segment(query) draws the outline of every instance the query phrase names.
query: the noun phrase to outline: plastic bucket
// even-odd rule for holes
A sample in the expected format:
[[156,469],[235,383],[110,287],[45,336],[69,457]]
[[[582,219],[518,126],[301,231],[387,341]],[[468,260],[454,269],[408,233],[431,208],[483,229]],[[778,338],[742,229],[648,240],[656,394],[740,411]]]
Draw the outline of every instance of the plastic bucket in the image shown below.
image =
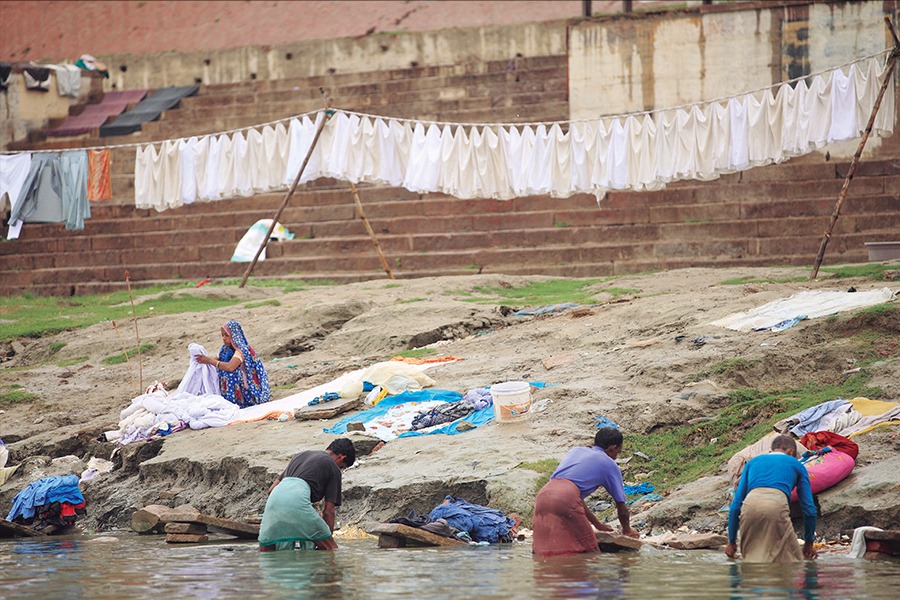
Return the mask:
[[494,405],[496,418],[500,422],[515,422],[527,418],[531,407],[531,386],[526,382],[507,382],[491,386],[490,390]]

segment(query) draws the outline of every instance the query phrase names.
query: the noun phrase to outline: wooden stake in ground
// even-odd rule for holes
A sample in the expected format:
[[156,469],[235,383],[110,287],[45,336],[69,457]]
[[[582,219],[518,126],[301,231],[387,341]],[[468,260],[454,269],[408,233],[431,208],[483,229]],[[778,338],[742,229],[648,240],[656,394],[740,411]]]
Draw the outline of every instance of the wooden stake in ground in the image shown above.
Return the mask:
[[851,164],[838,198],[835,208],[823,237],[821,244],[810,278],[815,279],[823,259],[826,248],[839,215],[842,204],[871,131],[887,87],[891,81],[898,57],[900,53],[900,40],[889,18],[885,16],[885,21],[894,40],[894,46],[889,56],[884,80],[872,109],[867,125]]
[[122,337],[119,332],[115,321],[111,321],[123,347],[123,352],[126,358],[128,365],[132,383],[133,389],[133,394],[136,398],[137,395],[134,381],[133,372],[128,354]]
[[[131,290],[130,285],[129,273],[127,269],[125,272],[126,282],[133,313],[133,318],[137,342],[137,348],[139,369],[140,389],[143,390],[142,373],[141,348],[136,313]],[[126,360],[128,357],[127,350],[126,352]]]
[[326,106],[323,119],[320,122],[307,154],[292,185],[286,194],[271,223],[265,237],[248,267],[239,286],[243,288],[262,252],[268,244],[271,235],[281,215],[289,200],[294,192],[315,148],[321,133],[327,121],[334,113],[330,108],[330,101]]
[[365,215],[359,196],[358,191],[354,183],[350,182],[351,188],[359,216],[363,222],[371,238],[384,269],[391,280],[395,279],[384,256],[379,243],[371,226]]

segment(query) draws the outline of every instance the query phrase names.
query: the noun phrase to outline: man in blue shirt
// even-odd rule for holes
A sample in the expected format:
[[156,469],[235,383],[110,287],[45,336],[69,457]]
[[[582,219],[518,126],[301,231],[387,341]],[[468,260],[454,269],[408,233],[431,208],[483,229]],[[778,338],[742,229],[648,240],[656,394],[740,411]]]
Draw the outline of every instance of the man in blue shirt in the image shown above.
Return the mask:
[[[811,491],[808,473],[805,467],[796,457],[796,444],[792,438],[781,435],[773,439],[770,454],[757,456],[747,463],[740,478],[730,510],[728,525],[729,542],[724,551],[731,558],[735,558],[737,552],[736,541],[739,526],[741,542],[741,554],[746,562],[791,562],[817,558],[817,553],[813,546],[817,513]],[[789,500],[795,486],[804,517],[804,544],[801,551],[790,518]]]
[[575,447],[568,452],[552,475],[550,480],[536,495],[533,529],[533,552],[542,556],[588,552],[595,552],[599,550],[594,528],[601,531],[612,531],[612,527],[601,523],[583,500],[600,487],[604,487],[615,502],[623,534],[633,537],[640,535],[629,526],[630,517],[625,495],[621,471],[615,460],[623,448],[623,435],[614,427],[605,427],[596,433],[593,447]]

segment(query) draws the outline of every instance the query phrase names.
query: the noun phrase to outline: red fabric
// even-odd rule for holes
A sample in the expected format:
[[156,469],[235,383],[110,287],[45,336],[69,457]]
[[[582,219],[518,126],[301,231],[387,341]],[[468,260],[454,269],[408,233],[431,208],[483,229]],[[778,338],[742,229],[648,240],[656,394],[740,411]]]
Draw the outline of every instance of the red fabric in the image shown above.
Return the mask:
[[835,433],[826,431],[819,431],[805,434],[801,440],[801,444],[810,451],[816,451],[829,446],[850,456],[855,460],[858,456],[859,448],[857,444],[851,440]]
[[585,513],[584,505],[577,486],[568,479],[552,479],[536,494],[533,527],[533,553],[545,556],[599,551],[595,532]]

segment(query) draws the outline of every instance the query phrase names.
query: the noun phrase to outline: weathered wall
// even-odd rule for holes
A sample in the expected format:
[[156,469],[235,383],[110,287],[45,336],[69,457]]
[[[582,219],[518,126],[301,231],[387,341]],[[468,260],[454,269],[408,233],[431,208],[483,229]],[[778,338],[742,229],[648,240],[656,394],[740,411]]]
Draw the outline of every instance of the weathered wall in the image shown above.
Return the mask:
[[506,60],[519,55],[528,57],[566,54],[566,20],[547,22],[392,34],[386,35],[292,42],[273,47],[255,46],[222,50],[138,55],[118,55],[102,57],[110,69],[109,85],[119,89],[147,87],[152,88],[173,85],[232,83],[254,79],[269,80],[337,73],[406,68],[412,65],[449,64],[477,60]]
[[[716,12],[688,9],[638,18],[622,16],[609,19],[589,19],[573,23],[570,31],[569,70],[571,115],[574,119],[655,109],[716,98],[742,92],[832,67],[853,59],[880,51],[891,45],[883,19],[886,3],[878,1],[780,6],[776,3],[739,10],[723,10],[726,6],[715,6]],[[886,14],[897,16],[895,8]]]
[[55,72],[51,74],[50,89],[46,91],[27,90],[21,71],[17,69],[11,76],[8,89],[0,95],[0,149],[5,148],[10,142],[25,139],[30,131],[44,128],[54,122],[59,122],[69,115],[69,107],[86,103],[92,94],[99,99],[101,95],[101,87],[100,78],[87,72],[82,74],[78,98],[59,95]]
[[[896,23],[900,2],[892,1],[799,3],[781,2],[705,6],[643,16],[620,15],[609,18],[574,20],[569,30],[569,98],[571,119],[577,119],[658,109],[717,98],[756,89],[829,68],[877,52],[893,44],[882,17],[888,15]],[[837,157],[852,156],[858,144],[853,142],[822,149]],[[880,138],[871,138],[866,153],[873,154],[885,141]]]

